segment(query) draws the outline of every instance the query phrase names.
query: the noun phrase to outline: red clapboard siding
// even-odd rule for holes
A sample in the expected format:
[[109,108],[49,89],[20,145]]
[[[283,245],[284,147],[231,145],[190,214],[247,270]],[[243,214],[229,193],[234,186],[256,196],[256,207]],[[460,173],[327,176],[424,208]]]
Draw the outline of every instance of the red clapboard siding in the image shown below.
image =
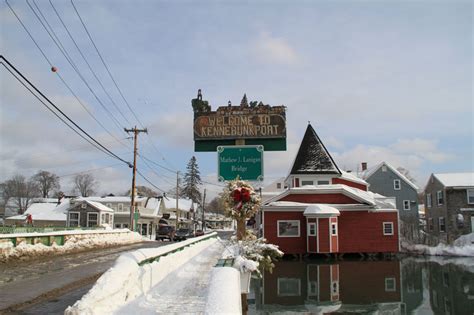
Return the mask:
[[[287,254],[302,254],[307,252],[306,243],[306,219],[303,215],[303,212],[270,212],[266,211],[263,213],[264,221],[264,236],[270,244],[274,244],[279,246],[280,250]],[[300,237],[278,237],[277,226],[277,220],[300,220]]]
[[292,201],[306,203],[316,203],[337,204],[355,204],[360,203],[353,199],[342,194],[293,194],[284,197],[278,201]]
[[363,184],[355,183],[344,179],[338,178],[333,178],[332,181],[333,184],[342,184],[355,188],[365,191],[367,191],[367,186]]
[[[381,212],[355,211],[341,211],[338,221],[339,253],[374,252],[398,252],[398,229],[397,212]],[[394,235],[389,236],[383,235],[383,222],[393,222]]]

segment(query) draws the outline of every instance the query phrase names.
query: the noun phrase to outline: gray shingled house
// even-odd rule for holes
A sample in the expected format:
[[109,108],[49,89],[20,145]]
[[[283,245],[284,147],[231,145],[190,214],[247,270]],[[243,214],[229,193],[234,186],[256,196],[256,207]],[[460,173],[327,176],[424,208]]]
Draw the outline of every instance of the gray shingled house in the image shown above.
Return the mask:
[[449,244],[462,235],[472,233],[474,233],[474,172],[468,172],[466,173],[457,173],[435,174],[431,175],[424,190],[425,196],[425,208],[427,223],[427,231],[433,238],[434,243],[441,242]]
[[399,211],[401,224],[400,225],[400,232],[406,239],[413,240],[417,240],[419,235],[418,191],[418,187],[395,168],[387,162],[383,162],[378,165],[362,173],[362,177],[370,184],[369,189],[370,191],[389,197],[394,197],[396,200],[396,206]]

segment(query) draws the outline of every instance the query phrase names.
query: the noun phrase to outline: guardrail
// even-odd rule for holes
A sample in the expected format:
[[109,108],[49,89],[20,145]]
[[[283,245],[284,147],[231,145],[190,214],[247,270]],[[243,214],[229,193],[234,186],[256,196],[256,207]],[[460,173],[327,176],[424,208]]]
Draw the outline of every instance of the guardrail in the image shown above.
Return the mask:
[[58,231],[82,230],[104,230],[104,228],[102,227],[0,227],[0,234],[4,234],[25,233],[44,233]]
[[0,234],[0,243],[11,243],[15,247],[22,243],[30,245],[41,244],[48,246],[50,246],[54,244],[60,246],[64,245],[68,238],[68,237],[76,235],[99,234],[106,233],[104,234],[115,233],[124,233],[124,230],[106,230],[103,228],[91,228],[85,229],[64,229],[56,231],[42,232],[21,232]]
[[[144,248],[122,254],[116,261],[115,265],[101,276],[93,287],[78,301],[72,306],[68,307],[65,311],[65,315],[112,313],[121,306],[143,294],[147,294],[148,291],[172,272],[176,270],[203,250],[215,242],[213,239],[218,237],[216,232],[206,235],[189,239],[179,243],[175,243],[156,248]],[[151,264],[154,262],[159,262],[156,264]],[[209,242],[207,245],[205,241]]]
[[211,238],[217,238],[218,236],[216,232],[215,232],[196,238],[191,238],[185,241],[186,242],[181,244],[183,245],[178,247],[179,248],[172,249],[166,252],[153,257],[150,257],[139,262],[138,263],[139,266],[143,266],[143,265],[159,261],[161,257],[162,257],[181,251],[185,248],[200,242],[207,240]]

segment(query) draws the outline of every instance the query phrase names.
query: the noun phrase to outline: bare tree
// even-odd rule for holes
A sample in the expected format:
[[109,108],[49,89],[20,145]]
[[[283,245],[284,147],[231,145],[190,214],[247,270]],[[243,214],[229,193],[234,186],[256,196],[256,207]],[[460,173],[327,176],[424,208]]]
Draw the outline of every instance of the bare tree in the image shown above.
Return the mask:
[[[152,189],[146,186],[136,186],[136,189],[137,195],[147,197],[154,197],[158,196],[158,193]],[[131,189],[129,189],[126,193],[127,196],[131,195]]]
[[98,183],[92,174],[79,174],[74,177],[73,181],[74,187],[75,192],[79,193],[81,196],[86,197],[95,194],[96,190],[98,186]]
[[43,198],[48,198],[50,193],[54,191],[58,191],[60,188],[59,178],[56,174],[48,172],[49,171],[39,171],[39,172],[35,174],[32,178],[32,179],[37,185],[41,193]]
[[6,205],[11,198],[14,202],[14,206],[18,207],[19,214],[23,214],[32,202],[34,198],[39,196],[39,190],[35,182],[31,180],[26,180],[25,176],[19,175],[15,175],[9,180],[8,180],[2,184],[2,193],[5,205]]
[[409,180],[413,183],[415,183],[416,182],[412,175],[411,176],[410,171],[402,167],[398,167],[397,170],[399,172],[403,175]]

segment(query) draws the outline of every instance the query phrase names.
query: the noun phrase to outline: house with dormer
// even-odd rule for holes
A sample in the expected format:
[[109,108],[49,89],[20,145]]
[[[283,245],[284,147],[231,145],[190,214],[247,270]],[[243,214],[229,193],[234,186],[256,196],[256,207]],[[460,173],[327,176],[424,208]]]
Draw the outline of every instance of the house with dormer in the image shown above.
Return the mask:
[[271,198],[264,203],[262,215],[263,235],[270,243],[278,245],[286,254],[333,254],[356,253],[393,253],[399,251],[399,228],[398,213],[393,199],[368,191],[368,183],[350,173],[342,171],[337,165],[311,125],[309,123],[293,164],[285,181],[289,188],[276,196]]
[[383,162],[366,170],[367,164],[363,163],[361,177],[370,185],[368,190],[382,195],[395,198],[397,209],[398,209],[401,223],[400,228],[401,235],[410,240],[414,240],[418,239],[419,231],[418,193],[419,188],[409,179],[388,162]]

